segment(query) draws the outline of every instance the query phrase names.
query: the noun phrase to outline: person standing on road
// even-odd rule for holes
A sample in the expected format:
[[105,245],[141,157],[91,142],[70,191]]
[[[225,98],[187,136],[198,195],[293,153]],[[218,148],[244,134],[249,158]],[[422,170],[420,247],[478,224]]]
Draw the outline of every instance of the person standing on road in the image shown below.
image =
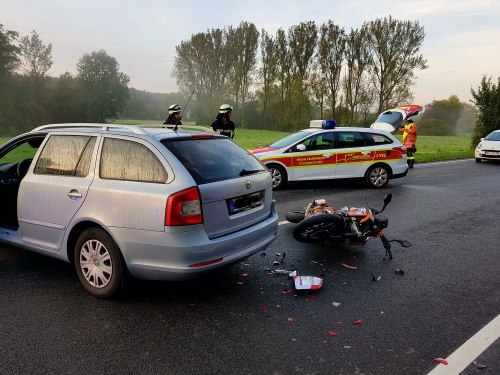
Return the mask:
[[180,125],[182,125],[181,118],[181,114],[182,110],[180,105],[178,104],[174,104],[169,107],[169,117],[167,118],[163,124]]
[[407,160],[409,168],[413,168],[414,162],[414,155],[417,150],[416,147],[417,133],[418,129],[417,124],[410,119],[405,121],[405,125],[399,129],[400,133],[402,136],[403,144],[407,150]]
[[235,138],[234,137],[235,131],[235,124],[230,119],[232,114],[233,106],[226,104],[220,106],[218,114],[215,121],[211,124],[211,128],[216,132],[222,135],[224,135],[231,139]]

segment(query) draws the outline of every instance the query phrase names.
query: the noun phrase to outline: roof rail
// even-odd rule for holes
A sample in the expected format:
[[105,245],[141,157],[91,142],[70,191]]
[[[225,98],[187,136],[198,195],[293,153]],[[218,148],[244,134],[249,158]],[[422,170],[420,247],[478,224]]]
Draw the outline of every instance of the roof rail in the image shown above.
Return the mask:
[[203,131],[211,133],[216,133],[210,128],[197,125],[181,125],[169,124],[157,125],[143,124],[145,125],[140,125],[138,126],[147,127],[160,127],[174,130],[177,126],[177,130],[192,129]]
[[144,135],[149,134],[147,131],[140,126],[131,125],[111,124],[106,124],[84,123],[73,123],[69,124],[53,124],[43,125],[32,130],[37,131],[50,129],[65,128],[73,128],[77,127],[82,128],[100,128],[105,131],[112,129],[127,129],[131,131],[135,134],[140,134]]

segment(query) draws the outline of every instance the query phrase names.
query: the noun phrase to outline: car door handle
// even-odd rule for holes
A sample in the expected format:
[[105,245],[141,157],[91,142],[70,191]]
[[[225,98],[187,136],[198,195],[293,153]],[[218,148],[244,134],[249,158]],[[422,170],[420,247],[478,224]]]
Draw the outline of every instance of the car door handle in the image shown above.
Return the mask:
[[74,189],[70,191],[67,195],[72,199],[81,198],[82,196],[83,195],[76,190]]

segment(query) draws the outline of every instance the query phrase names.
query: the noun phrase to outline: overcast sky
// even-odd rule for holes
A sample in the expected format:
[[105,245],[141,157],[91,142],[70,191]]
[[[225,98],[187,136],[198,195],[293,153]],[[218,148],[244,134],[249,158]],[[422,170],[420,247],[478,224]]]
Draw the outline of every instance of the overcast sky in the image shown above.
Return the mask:
[[426,34],[421,52],[427,60],[429,69],[417,72],[417,85],[413,89],[416,103],[424,105],[436,100],[446,99],[455,93],[461,101],[469,101],[471,87],[476,90],[484,73],[496,81],[500,74],[500,0],[420,0],[404,1],[382,0],[291,0],[281,1],[269,0],[237,1],[201,0],[167,1],[147,0],[89,0],[83,1],[61,0],[0,0],[0,22],[5,29],[17,31],[22,37],[35,30],[45,44],[52,43],[53,66],[49,75],[56,76],[68,71],[76,75],[76,63],[83,54],[103,49],[118,60],[121,71],[130,76],[130,87],[151,92],[177,92],[175,80],[170,77],[175,55],[175,47],[197,33],[230,25],[237,26],[242,20],[254,23],[259,31],[263,28],[274,35],[280,26],[285,30],[302,22],[315,21],[318,26],[330,19],[349,32],[351,28],[359,28],[363,22],[389,16],[401,20],[418,20]]

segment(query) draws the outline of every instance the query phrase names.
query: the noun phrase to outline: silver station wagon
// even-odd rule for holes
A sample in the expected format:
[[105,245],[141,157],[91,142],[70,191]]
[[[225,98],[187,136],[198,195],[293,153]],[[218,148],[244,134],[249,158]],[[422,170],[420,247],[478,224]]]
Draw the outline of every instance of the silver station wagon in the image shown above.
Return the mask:
[[278,218],[272,196],[272,180],[269,172],[261,162],[228,138],[209,131],[193,130],[185,126],[174,129],[107,124],[55,124],[42,126],[12,139],[0,148],[0,194],[4,203],[0,216],[0,242],[74,263],[80,281],[91,294],[98,297],[110,297],[121,289],[125,275],[152,280],[185,280],[210,270],[236,263],[269,246],[276,239]]

